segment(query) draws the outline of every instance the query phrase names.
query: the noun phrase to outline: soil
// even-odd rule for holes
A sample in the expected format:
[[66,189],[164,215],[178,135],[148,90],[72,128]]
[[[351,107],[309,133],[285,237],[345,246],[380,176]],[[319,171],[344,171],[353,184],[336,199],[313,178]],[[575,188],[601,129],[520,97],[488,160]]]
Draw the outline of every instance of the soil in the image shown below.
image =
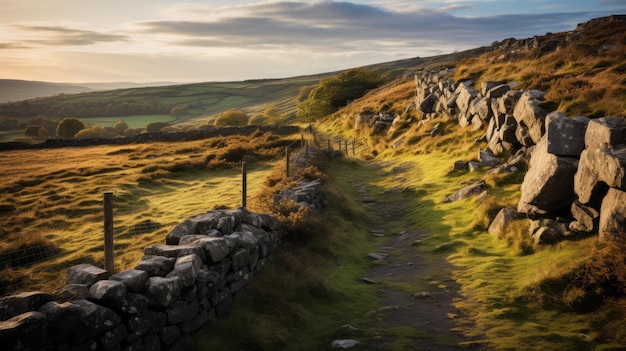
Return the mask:
[[[407,198],[412,195],[401,188],[371,195],[371,188],[365,183],[356,183],[356,187],[364,207],[371,211],[371,217],[377,225],[372,231],[372,236],[383,236],[387,239],[378,251],[369,255],[374,262],[362,279],[365,284],[377,284],[381,286],[382,305],[375,311],[370,312],[370,322],[359,324],[360,330],[354,338],[362,343],[358,350],[454,350],[479,349],[474,344],[460,344],[467,341],[460,332],[454,331],[463,317],[453,304],[455,300],[460,298],[459,291],[460,285],[452,278],[452,272],[455,268],[446,259],[445,254],[420,250],[416,247],[429,233],[408,222],[403,214],[406,209]],[[398,232],[393,233],[393,229],[404,228]],[[395,171],[402,172],[402,168]]]

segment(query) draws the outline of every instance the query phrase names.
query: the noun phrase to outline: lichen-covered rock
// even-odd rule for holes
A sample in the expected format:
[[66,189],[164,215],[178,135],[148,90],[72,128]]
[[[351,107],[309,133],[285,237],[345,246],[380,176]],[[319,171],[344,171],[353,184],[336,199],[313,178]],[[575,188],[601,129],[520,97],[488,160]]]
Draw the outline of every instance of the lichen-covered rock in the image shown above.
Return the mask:
[[443,202],[446,203],[457,201],[465,198],[473,196],[478,195],[487,189],[487,185],[481,182],[471,185],[467,186],[446,197]]
[[537,91],[525,91],[520,98],[513,111],[513,115],[519,125],[523,124],[528,130],[528,134],[534,144],[537,144],[543,136],[545,132],[545,118],[548,112],[538,105],[544,100],[545,92]]
[[547,140],[545,137],[536,147],[532,153],[529,168],[524,178],[521,188],[521,194],[518,206],[518,212],[527,214],[532,216],[536,214],[556,214],[563,211],[568,211],[574,199],[574,175],[576,172],[578,164],[578,159],[569,157],[562,157],[551,154],[547,152]]
[[623,239],[626,238],[626,192],[618,189],[611,188],[608,191],[602,202],[600,214],[599,229],[598,233],[600,241],[606,241],[615,237]]
[[582,204],[577,200],[572,203],[571,212],[573,217],[576,221],[570,222],[569,229],[575,232],[584,233],[589,233],[598,231],[599,217],[599,212],[591,207]]
[[50,301],[42,306],[38,311],[46,315],[48,322],[48,336],[52,341],[62,340],[66,340],[70,338],[75,329],[81,322],[84,317],[84,312],[82,308],[75,304],[69,302],[59,303],[54,301]]
[[579,157],[580,153],[585,149],[585,135],[590,119],[586,117],[569,117],[563,113],[556,111],[546,115],[546,133],[548,141],[548,152],[555,155],[560,156]]
[[510,86],[507,84],[500,84],[492,87],[484,94],[485,97],[489,99],[496,99],[501,97],[505,94],[510,90],[511,90]]
[[204,237],[206,238],[198,238],[189,240],[188,246],[193,246],[198,247],[202,249],[207,262],[210,264],[216,263],[222,261],[231,251],[231,249],[227,243],[227,240],[224,238]]
[[6,296],[0,299],[0,320],[6,320],[21,314],[35,310],[52,299],[52,295],[38,291],[33,292],[25,292],[14,295]]
[[166,275],[166,277],[173,277],[175,276],[180,278],[181,287],[184,288],[192,286],[194,284],[197,277],[198,273],[202,267],[203,263],[201,259],[195,254],[184,256],[177,259],[173,270]]
[[159,276],[164,277],[168,273],[174,268],[175,260],[174,258],[159,256],[148,255],[143,257],[140,261],[135,267],[136,271],[137,270],[145,271],[149,277],[154,276]]
[[144,248],[144,252],[146,255],[161,256],[165,257],[176,258],[192,254],[196,254],[204,261],[206,260],[206,256],[204,250],[200,247],[193,245],[170,245],[154,244],[148,246]]
[[464,115],[468,112],[470,105],[471,101],[478,95],[478,92],[470,87],[473,82],[469,80],[468,82],[464,82],[458,85],[456,91],[458,94],[456,101],[456,105],[459,109],[459,114]]
[[594,152],[597,150],[605,150],[617,145],[626,144],[626,118],[607,117],[595,119],[590,121],[585,136],[585,140],[586,148]]
[[102,280],[93,284],[89,289],[90,295],[90,299],[94,300],[115,301],[122,301],[125,296],[127,292],[127,289],[123,282],[114,280]]
[[79,264],[69,268],[67,271],[68,278],[67,279],[67,284],[81,284],[89,286],[100,280],[107,279],[111,275],[108,271],[98,267],[88,264]]
[[122,323],[121,317],[111,310],[107,308],[86,300],[76,300],[71,303],[79,306],[83,311],[84,318],[80,322],[74,331],[74,340],[79,343],[86,341],[113,329]]
[[2,348],[6,350],[25,351],[37,351],[46,349],[47,333],[47,318],[45,314],[35,311],[31,311],[16,316],[4,321],[0,321],[0,339],[2,342]]
[[148,280],[148,285],[146,291],[146,297],[149,298],[151,306],[162,307],[166,307],[173,303],[181,295],[181,285],[179,277],[171,277],[167,278],[159,277],[150,277]]
[[581,153],[580,160],[580,164],[575,175],[575,191],[581,203],[589,205],[599,210],[599,205],[610,186],[625,191],[626,189],[626,144],[609,149],[586,149]]
[[519,214],[515,208],[502,208],[498,213],[488,228],[488,232],[492,235],[499,237],[503,237],[506,233],[506,231],[511,222],[515,221],[519,219]]
[[117,273],[109,277],[108,279],[122,282],[127,288],[130,291],[137,293],[143,290],[149,276],[147,272],[143,270],[132,269]]

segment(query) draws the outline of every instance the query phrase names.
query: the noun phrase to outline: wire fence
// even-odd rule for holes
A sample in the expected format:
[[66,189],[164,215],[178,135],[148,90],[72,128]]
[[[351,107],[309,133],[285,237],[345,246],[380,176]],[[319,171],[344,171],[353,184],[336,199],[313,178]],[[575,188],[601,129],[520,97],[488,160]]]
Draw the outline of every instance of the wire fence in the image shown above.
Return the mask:
[[[163,177],[158,185],[147,182],[131,185],[109,185],[115,182],[110,173],[91,174],[93,187],[88,188],[82,185],[80,177],[69,178],[75,184],[52,184],[40,187],[45,181],[38,179],[19,181],[21,189],[9,190],[2,183],[0,188],[10,199],[0,199],[0,296],[22,289],[49,290],[45,287],[55,286],[54,280],[63,281],[65,269],[79,263],[88,263],[115,270],[132,268],[143,254],[143,247],[153,243],[162,243],[169,230],[186,218],[216,208],[227,208],[246,207],[246,199],[261,189],[266,178],[277,164],[287,161],[285,168],[292,169],[308,165],[315,151],[309,147],[310,135],[302,135],[301,140],[294,140],[272,158],[257,162],[235,164],[202,174],[198,172],[185,176],[185,172],[172,173],[172,177]],[[116,262],[107,264],[105,237],[106,230],[105,201],[106,193],[111,195],[112,237],[113,254]],[[71,173],[58,171],[58,175]],[[38,190],[25,191],[34,187]]]
[[[290,171],[311,165],[318,152],[325,152],[332,157],[357,155],[370,151],[365,139],[346,140],[317,133],[311,128],[310,132],[302,134],[300,140],[295,140],[272,158],[251,164],[245,163],[203,174],[195,174],[188,179],[178,176],[155,185],[148,183],[111,189],[109,184],[114,181],[108,173],[90,175],[98,185],[93,188],[83,188],[78,177],[74,180],[76,189],[66,189],[72,186],[65,184],[51,185],[38,193],[15,193],[15,203],[27,204],[25,208],[18,206],[13,208],[0,201],[0,296],[26,288],[41,290],[54,285],[53,280],[62,281],[66,269],[78,263],[88,263],[112,270],[131,269],[143,254],[143,248],[150,244],[163,242],[165,236],[171,228],[188,217],[215,208],[245,207],[250,190],[258,191],[274,166],[284,161],[288,177]],[[115,259],[114,263],[107,263],[105,237],[107,226],[105,203],[106,193],[111,195],[111,240],[108,244]],[[37,180],[23,182],[25,188],[37,184]],[[20,195],[29,199],[17,199]],[[27,208],[35,204],[36,209]]]

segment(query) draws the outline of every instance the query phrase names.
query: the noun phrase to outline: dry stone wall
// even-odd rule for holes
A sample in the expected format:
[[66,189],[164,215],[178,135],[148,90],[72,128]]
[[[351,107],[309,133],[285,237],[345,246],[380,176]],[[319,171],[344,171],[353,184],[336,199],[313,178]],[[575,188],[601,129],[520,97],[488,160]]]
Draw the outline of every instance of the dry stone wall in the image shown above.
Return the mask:
[[[502,221],[510,221],[524,216],[533,220],[530,233],[537,243],[553,243],[581,233],[598,233],[600,240],[606,240],[613,236],[626,236],[626,119],[613,117],[591,119],[586,117],[571,117],[557,111],[549,112],[542,108],[545,92],[533,90],[526,91],[518,89],[516,82],[483,82],[479,91],[474,89],[472,81],[456,82],[450,78],[450,70],[437,71],[423,71],[415,74],[416,96],[414,104],[424,120],[435,118],[445,118],[457,121],[464,128],[486,131],[481,140],[486,147],[478,152],[478,161],[459,161],[454,165],[455,170],[474,170],[486,167],[491,168],[490,172],[506,172],[527,170],[521,189],[521,196],[517,209],[505,209],[496,218],[490,232],[500,236],[505,225]],[[501,165],[499,158],[504,155],[513,155]]]
[[264,268],[282,240],[276,217],[239,209],[211,211],[188,218],[174,228],[166,237],[166,244],[155,244],[145,248],[143,257],[134,268],[114,274],[89,264],[79,264],[68,269],[67,285],[59,293],[27,292],[0,299],[0,344],[4,350],[189,350],[192,346],[192,333],[227,310],[253,278]]

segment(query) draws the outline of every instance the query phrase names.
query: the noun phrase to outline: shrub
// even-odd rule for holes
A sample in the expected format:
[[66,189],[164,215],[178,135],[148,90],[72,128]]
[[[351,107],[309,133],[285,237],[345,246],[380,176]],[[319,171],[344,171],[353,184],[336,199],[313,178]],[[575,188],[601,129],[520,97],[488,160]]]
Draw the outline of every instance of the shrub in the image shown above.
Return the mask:
[[222,113],[215,119],[214,124],[216,126],[244,126],[248,124],[249,116],[244,112],[240,110],[236,109],[231,109]]
[[58,125],[56,131],[58,137],[62,139],[74,139],[75,135],[81,130],[85,128],[85,125],[79,120],[75,118],[64,118]]

